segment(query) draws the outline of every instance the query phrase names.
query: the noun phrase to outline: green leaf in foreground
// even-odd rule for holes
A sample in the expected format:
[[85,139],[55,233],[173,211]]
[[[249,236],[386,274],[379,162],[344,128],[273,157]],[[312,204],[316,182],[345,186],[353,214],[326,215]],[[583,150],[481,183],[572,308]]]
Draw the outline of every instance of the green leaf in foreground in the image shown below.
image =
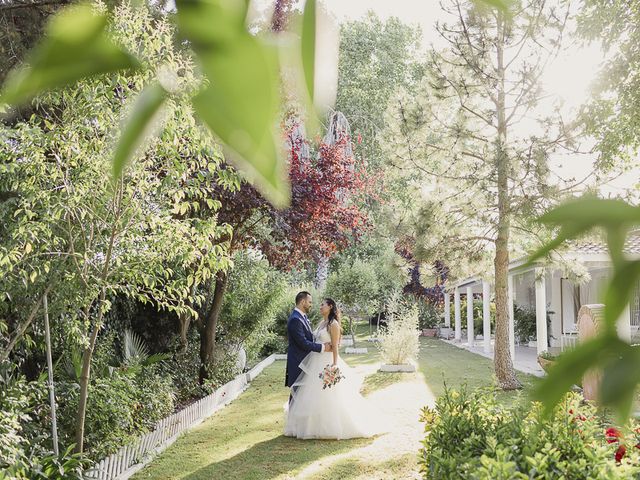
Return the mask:
[[625,344],[619,347],[613,360],[604,368],[602,381],[600,387],[600,400],[603,405],[612,407],[618,412],[620,421],[624,423],[631,412],[638,383],[640,383],[640,348]]
[[302,57],[302,63],[306,85],[310,98],[314,99],[314,81],[315,71],[314,67],[315,61],[316,39],[316,4],[315,0],[307,0],[305,4],[302,23],[301,47]]
[[614,268],[613,276],[607,286],[604,299],[605,309],[605,322],[608,328],[615,329],[615,325],[618,319],[627,306],[640,277],[640,261],[625,261],[623,265]]
[[103,14],[98,14],[90,5],[76,5],[65,9],[51,20],[47,27],[43,41],[34,49],[28,58],[25,66],[19,67],[9,74],[0,97],[0,104],[18,105],[44,91],[68,85],[89,76],[138,67],[139,63],[136,58],[112,42],[106,33],[107,17]]
[[237,21],[245,2],[241,0],[179,0],[177,4],[178,10],[178,23],[181,34],[191,42],[209,83],[193,100],[195,110],[199,116],[227,147],[229,157],[274,205],[281,207],[288,204],[290,194],[285,158],[276,133],[279,117],[280,98],[278,89],[279,75],[279,64],[276,49],[248,33],[243,22]]
[[608,334],[590,339],[561,355],[549,371],[547,376],[535,387],[533,394],[534,398],[543,402],[545,411],[548,415],[560,401],[566,392],[575,384],[579,383],[585,373],[591,368],[602,363],[612,352],[626,344],[616,337]]
[[135,101],[132,111],[126,122],[122,128],[122,132],[115,150],[113,161],[113,174],[115,179],[119,178],[125,166],[138,149],[153,131],[156,118],[167,97],[167,93],[163,87],[158,83],[152,83],[146,87],[138,96]]

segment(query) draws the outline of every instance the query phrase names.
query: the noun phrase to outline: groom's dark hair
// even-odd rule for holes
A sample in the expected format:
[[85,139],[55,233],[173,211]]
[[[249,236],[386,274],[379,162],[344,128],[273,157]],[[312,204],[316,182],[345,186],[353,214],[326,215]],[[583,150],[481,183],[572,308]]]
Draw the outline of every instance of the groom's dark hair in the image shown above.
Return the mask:
[[301,301],[305,299],[312,294],[306,291],[302,291],[298,293],[295,298],[295,304],[298,305]]

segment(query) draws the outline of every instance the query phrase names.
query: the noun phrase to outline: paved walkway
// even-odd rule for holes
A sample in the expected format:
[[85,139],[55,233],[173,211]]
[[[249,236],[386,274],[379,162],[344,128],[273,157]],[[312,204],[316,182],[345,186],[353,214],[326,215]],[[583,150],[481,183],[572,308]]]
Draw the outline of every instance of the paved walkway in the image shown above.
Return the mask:
[[[544,376],[544,372],[537,362],[537,352],[536,348],[524,346],[515,346],[515,353],[514,368],[519,371],[540,377]],[[477,340],[473,345],[469,346],[468,342],[458,342],[454,340],[444,340],[448,343],[452,345],[493,360],[494,356],[493,348],[494,342],[492,341],[492,349],[489,353],[484,351],[484,344],[482,340]]]

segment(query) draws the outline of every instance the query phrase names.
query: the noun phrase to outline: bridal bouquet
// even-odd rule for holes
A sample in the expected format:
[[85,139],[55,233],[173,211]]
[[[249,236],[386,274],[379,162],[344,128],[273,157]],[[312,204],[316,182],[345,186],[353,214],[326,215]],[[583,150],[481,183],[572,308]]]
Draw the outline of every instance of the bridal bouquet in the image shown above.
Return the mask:
[[340,370],[337,366],[326,365],[323,370],[319,375],[319,377],[323,382],[323,389],[330,388],[336,385],[341,380],[345,378],[342,374]]

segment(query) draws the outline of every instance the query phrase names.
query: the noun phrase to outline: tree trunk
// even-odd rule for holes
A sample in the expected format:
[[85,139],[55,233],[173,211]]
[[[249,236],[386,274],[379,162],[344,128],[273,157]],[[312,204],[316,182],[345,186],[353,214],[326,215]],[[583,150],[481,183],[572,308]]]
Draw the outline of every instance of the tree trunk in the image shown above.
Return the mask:
[[329,273],[329,259],[324,256],[320,257],[317,263],[315,279],[315,288],[320,291],[324,290],[327,280]]
[[224,296],[228,283],[228,272],[219,271],[216,275],[212,304],[204,322],[199,329],[200,333],[200,358],[201,362],[199,376],[199,381],[202,385],[206,379],[209,378],[208,371],[213,359],[215,345],[217,325],[223,302]]
[[[190,313],[182,313],[178,315],[180,342],[181,347],[180,353],[185,354],[188,348],[188,333],[192,318]],[[195,281],[194,285],[191,289],[191,298],[186,301],[186,303],[189,307],[193,307],[193,299],[196,294]]]
[[507,390],[522,388],[515,374],[509,346],[508,277],[509,255],[510,213],[510,197],[508,181],[509,165],[509,158],[505,151],[507,132],[505,104],[504,65],[505,20],[503,15],[499,12],[497,26],[497,61],[499,78],[497,110],[498,130],[498,137],[495,156],[498,193],[498,223],[494,264],[495,278],[496,325],[494,355],[495,370],[498,383],[501,388]]
[[[98,334],[102,326],[102,322],[104,315],[104,311],[102,307],[106,297],[106,290],[104,287],[101,292],[98,304],[98,316],[90,335],[89,344],[83,353],[82,362],[82,368],[80,378],[80,387],[78,409],[76,417],[75,444],[74,452],[79,453],[83,452],[83,444],[85,428],[84,429],[88,397],[88,389],[90,381],[90,372],[91,362],[97,339]],[[90,306],[85,310],[87,318],[90,314]]]
[[188,340],[187,336],[190,324],[191,318],[189,314],[180,314],[178,317],[179,322],[180,348],[180,353],[185,354],[188,348]]
[[[74,451],[81,454],[83,451],[84,427],[86,414],[88,395],[88,389],[90,378],[90,369],[92,357],[99,332],[102,327],[105,310],[103,306],[106,298],[107,290],[105,285],[109,275],[110,262],[112,257],[115,240],[118,233],[117,227],[122,207],[122,184],[123,180],[121,179],[118,185],[118,189],[114,195],[115,199],[115,215],[105,258],[105,262],[101,276],[101,280],[103,284],[97,304],[97,318],[90,335],[89,344],[83,353],[80,383],[79,404],[76,418],[75,445]],[[92,302],[85,307],[85,319],[89,321]]]

